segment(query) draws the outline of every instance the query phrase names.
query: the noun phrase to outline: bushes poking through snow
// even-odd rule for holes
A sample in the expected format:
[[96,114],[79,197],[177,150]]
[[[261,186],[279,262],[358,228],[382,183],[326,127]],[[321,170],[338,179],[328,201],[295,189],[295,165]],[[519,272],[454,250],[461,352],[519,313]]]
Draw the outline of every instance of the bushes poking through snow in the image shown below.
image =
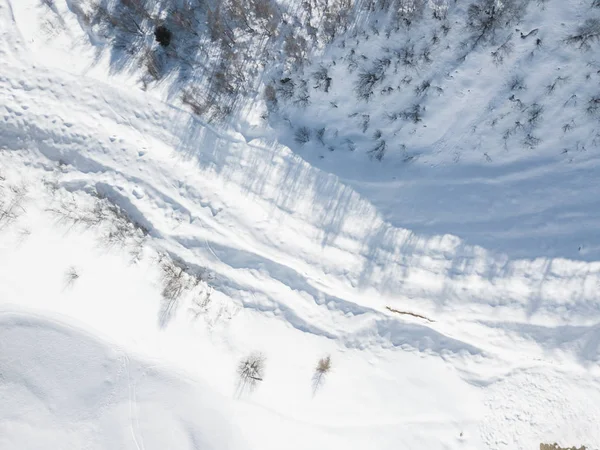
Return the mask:
[[[27,187],[24,185],[15,185],[5,186],[0,183],[0,229],[8,226],[17,220],[20,216],[26,212],[24,205],[27,193]],[[4,179],[0,177],[0,181],[4,181]]]
[[552,444],[548,444],[540,443],[539,450],[586,450],[585,446],[578,447],[580,448],[574,446],[570,447],[563,447],[559,446],[557,443]]
[[332,78],[329,76],[327,68],[321,66],[317,71],[313,73],[313,78],[315,82],[314,89],[320,90],[326,93],[328,93],[332,83]]
[[[80,201],[74,196],[67,197],[47,210],[57,218],[58,223],[72,227],[94,228],[100,230],[98,239],[103,248],[112,248],[127,249],[132,257],[132,262],[138,262],[142,257],[149,233],[148,229],[134,220],[126,211],[109,198],[96,194],[84,201]],[[157,262],[160,271],[161,293],[162,299],[159,310],[159,326],[166,326],[177,310],[180,302],[185,298],[193,303],[195,316],[208,312],[211,304],[211,290],[205,280],[205,271],[200,268],[194,268],[165,253],[158,253]],[[75,268],[69,268],[65,276],[65,287],[70,287],[80,276]],[[50,193],[57,195],[58,188],[55,188],[55,183],[48,183]]]
[[569,79],[568,75],[567,77],[558,76],[552,83],[546,86],[546,94],[550,95],[550,94],[554,93],[555,89],[560,86],[564,84],[569,80]]
[[299,85],[294,102],[295,105],[301,108],[306,108],[310,103],[310,96],[308,92],[308,88],[306,80],[300,80]]
[[[284,39],[278,39],[282,14],[290,14],[286,7],[278,7],[274,0],[225,0],[221,2],[185,1],[162,0],[154,1],[129,0],[110,2],[90,0],[78,2],[73,8],[80,20],[89,27],[90,33],[103,38],[110,44],[111,58],[117,70],[124,70],[140,66],[144,71],[142,82],[145,87],[150,83],[164,79],[166,75],[175,74],[172,86],[186,90],[202,91],[202,96],[194,95],[195,101],[191,102],[189,93],[184,98],[196,114],[210,114],[213,122],[231,114],[231,106],[243,100],[246,92],[255,88],[265,65],[272,60],[274,54],[283,49],[288,60],[299,63],[305,59],[308,45],[304,31],[298,35],[288,33]],[[226,108],[208,107],[208,101],[216,105],[227,104]],[[201,107],[197,107],[199,97],[203,99]],[[225,82],[213,82],[220,76]],[[172,44],[176,35],[177,45]],[[155,43],[149,40],[153,35]]]
[[429,80],[423,80],[415,89],[415,93],[420,96],[426,94],[431,86],[431,84]]
[[416,124],[422,121],[422,116],[425,109],[420,105],[416,103],[409,108],[400,113],[400,116],[405,120],[411,121],[412,123]]
[[[237,382],[236,393],[239,396],[248,391],[252,392],[265,380],[265,374],[266,358],[264,354],[259,352],[253,352],[241,359],[238,363],[236,369]],[[330,355],[326,355],[318,360],[314,368],[311,383],[313,397],[323,385],[327,376],[331,372],[332,366],[332,360]]]
[[294,97],[295,88],[295,84],[291,78],[286,77],[281,79],[280,79],[277,85],[276,90],[277,94],[283,99],[288,100]]
[[370,123],[370,115],[366,114],[364,114],[360,117],[362,117],[362,123],[361,128],[363,133],[366,133]]
[[518,21],[524,13],[526,8],[526,2],[523,0],[504,0],[500,2],[496,0],[479,0],[470,4],[467,10],[467,28],[471,33],[471,50],[482,44],[495,41],[497,32],[505,27]]
[[532,128],[538,125],[544,111],[543,106],[537,103],[532,103],[527,110],[527,122]]
[[311,137],[311,132],[309,128],[305,126],[304,126],[297,129],[294,135],[294,140],[298,143],[302,145],[310,141]]
[[367,152],[370,158],[380,161],[382,160],[385,154],[387,146],[386,141],[382,139],[379,139],[376,143],[374,147],[372,148]]
[[507,85],[510,91],[518,91],[523,90],[526,88],[523,77],[519,75],[513,75],[509,80]]
[[600,40],[600,18],[587,18],[577,29],[575,33],[568,36],[565,40],[566,43],[573,45],[582,50],[587,50],[591,49],[591,45],[595,42]]
[[232,111],[232,107],[223,99],[214,96],[212,92],[203,90],[196,87],[192,87],[184,90],[181,99],[182,103],[186,105],[191,109],[193,113],[201,117],[210,123],[222,121],[230,115]]
[[325,134],[326,128],[324,127],[317,129],[316,133],[316,137],[320,144],[324,146],[325,146],[324,136]]
[[588,101],[587,107],[586,108],[586,112],[591,116],[596,118],[600,118],[600,95],[595,95],[597,96],[592,96]]
[[359,99],[367,101],[370,100],[374,92],[374,87],[381,83],[385,76],[385,72],[391,63],[390,58],[383,58],[375,61],[373,65],[369,70],[365,70],[359,73],[358,78],[355,84],[355,90]]
[[491,54],[494,64],[498,66],[503,64],[505,59],[512,54],[514,49],[514,45],[512,42],[512,36],[509,36],[497,49],[491,52]]
[[[171,320],[177,309],[178,303],[183,296],[189,293],[193,293],[196,289],[203,281],[201,274],[180,261],[174,259],[166,254],[161,254],[158,259],[158,263],[161,271],[161,276],[162,288],[161,292],[162,302],[159,315],[159,324],[163,327]],[[194,304],[202,309],[199,310],[207,310],[211,296],[210,291],[202,289],[202,291],[197,294],[201,297],[194,299]]]
[[80,226],[87,228],[103,228],[98,241],[106,248],[127,248],[134,262],[141,258],[143,251],[143,247],[149,232],[145,227],[135,221],[120,207],[105,197],[98,195],[95,196],[91,205],[80,205],[73,198],[61,202],[57,207],[49,208],[48,211],[55,215],[60,223],[63,223],[71,227]]

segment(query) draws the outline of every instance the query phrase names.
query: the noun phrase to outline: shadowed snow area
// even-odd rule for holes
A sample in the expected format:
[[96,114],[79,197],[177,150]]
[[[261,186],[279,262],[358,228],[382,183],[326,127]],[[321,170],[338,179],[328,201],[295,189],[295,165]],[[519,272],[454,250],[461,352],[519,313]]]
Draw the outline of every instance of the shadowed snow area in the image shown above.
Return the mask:
[[[390,72],[369,101],[354,98],[357,74],[383,56],[385,33],[373,28],[378,12],[361,18],[365,33],[342,35],[306,62],[305,72],[267,72],[263,81],[311,87],[311,102],[300,107],[296,97],[269,110],[256,91],[232,123],[206,123],[175,96],[183,71],[150,82],[138,67],[122,67],[126,43],[99,32],[80,8],[88,0],[0,0],[0,449],[73,448],[108,449],[336,449],[525,450],[546,442],[600,449],[600,272],[598,232],[597,120],[581,111],[593,89],[576,75],[575,63],[597,77],[578,50],[557,45],[568,31],[553,35],[546,28],[576,27],[588,5],[578,1],[575,13],[560,1],[531,2],[516,31],[512,55],[500,69],[489,62],[490,49],[475,48],[459,63],[461,27],[452,25],[447,48],[432,46],[435,62],[411,70],[414,86],[400,90],[405,68]],[[393,105],[412,103],[418,78],[431,79],[431,94],[421,96],[425,122],[399,124],[387,118]],[[503,140],[501,127],[512,127],[544,102],[545,119],[534,131],[540,144],[523,149],[520,124]],[[515,70],[528,75],[527,107],[514,109],[506,83]],[[322,65],[334,79],[327,93],[301,82]],[[556,60],[568,80],[542,96]],[[386,138],[388,147],[380,162],[368,149]],[[427,18],[410,32],[427,34],[439,18]],[[240,372],[253,358],[264,365],[249,378]],[[549,24],[528,39],[517,34],[541,24]],[[348,70],[350,48],[364,67]],[[580,106],[561,106],[576,91]],[[451,12],[461,18],[467,10],[456,1]],[[535,35],[546,43],[530,57]],[[318,363],[330,356],[331,367],[320,372]],[[312,139],[300,143],[303,125]],[[578,125],[562,131],[573,115]],[[362,131],[365,114],[370,116],[368,132]]]

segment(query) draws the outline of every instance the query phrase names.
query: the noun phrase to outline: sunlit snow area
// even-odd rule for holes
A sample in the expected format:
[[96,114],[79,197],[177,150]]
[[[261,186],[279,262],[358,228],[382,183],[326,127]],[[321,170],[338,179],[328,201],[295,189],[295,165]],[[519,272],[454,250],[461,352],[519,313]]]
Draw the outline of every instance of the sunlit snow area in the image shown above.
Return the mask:
[[596,0],[327,0],[0,0],[0,450],[60,449],[213,450],[538,450],[543,443],[600,450],[600,3]]

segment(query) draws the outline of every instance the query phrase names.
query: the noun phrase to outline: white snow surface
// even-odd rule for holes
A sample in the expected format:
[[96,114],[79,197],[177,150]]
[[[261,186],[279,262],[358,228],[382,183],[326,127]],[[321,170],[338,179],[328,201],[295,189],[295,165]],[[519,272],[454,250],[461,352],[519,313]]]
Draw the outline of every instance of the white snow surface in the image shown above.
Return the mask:
[[[13,220],[0,223],[0,449],[331,449],[533,449],[543,442],[600,448],[600,262],[555,256],[520,259],[511,252],[480,247],[451,234],[429,234],[398,227],[383,205],[394,193],[394,181],[380,188],[383,194],[373,201],[374,193],[304,159],[268,134],[247,141],[240,132],[215,130],[183,110],[136,88],[126,76],[110,74],[105,63],[96,60],[67,2],[55,0],[52,14],[38,0],[0,0],[0,187],[6,205],[24,185],[27,193]],[[141,257],[134,262],[128,249],[102,245],[102,229],[62,223],[52,212],[68,202],[83,212],[101,194],[149,232]],[[199,306],[192,295],[182,295],[168,318],[161,317],[161,277],[156,255],[165,252],[204,274],[196,292],[210,293],[210,304]],[[598,188],[594,162],[585,171],[580,164],[560,168],[579,177],[558,204],[568,216],[570,204]],[[252,391],[240,391],[235,369],[241,358],[259,350],[266,358],[264,380]],[[310,382],[317,360],[331,354],[333,368],[315,393]],[[553,221],[570,243],[578,236],[570,221]],[[510,208],[500,207],[493,214],[518,227]],[[533,186],[542,173],[523,171],[518,178]],[[537,214],[535,200],[519,203],[523,214]],[[486,196],[503,196],[502,183],[491,182]],[[443,178],[438,186],[442,201],[462,203],[448,195]],[[431,201],[433,185],[424,182],[422,202]],[[409,191],[415,203],[421,201],[417,183]],[[456,207],[456,224],[465,217],[465,209]],[[428,170],[426,164],[413,166],[416,174]],[[385,307],[429,318],[400,314]]]

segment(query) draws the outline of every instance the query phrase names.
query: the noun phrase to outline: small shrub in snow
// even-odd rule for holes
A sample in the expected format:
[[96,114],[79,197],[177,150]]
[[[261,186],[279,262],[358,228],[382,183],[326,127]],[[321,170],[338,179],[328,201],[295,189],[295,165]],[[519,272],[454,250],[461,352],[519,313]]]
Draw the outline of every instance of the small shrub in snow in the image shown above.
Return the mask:
[[324,126],[316,131],[316,135],[317,139],[321,145],[325,146],[324,136],[325,134],[326,129]]
[[491,52],[492,58],[496,65],[501,65],[504,61],[505,58],[509,56],[512,52],[514,48],[514,44],[512,42],[512,37],[510,37],[494,51]]
[[331,358],[329,355],[325,357],[318,360],[312,379],[313,395],[316,393],[323,383],[326,375],[330,372],[331,368]]
[[370,115],[366,114],[363,114],[362,117],[362,131],[364,134],[367,130],[369,126],[370,122]]
[[524,90],[525,89],[524,78],[519,75],[515,75],[510,78],[510,79],[508,83],[508,88],[512,91]]
[[382,77],[376,73],[368,71],[363,72],[359,73],[358,78],[355,89],[359,99],[368,101],[372,97],[374,88],[377,84],[381,81]]
[[277,93],[284,99],[291,99],[294,95],[295,88],[295,84],[291,78],[287,77],[279,80],[277,88]]
[[304,79],[300,81],[298,89],[294,103],[297,106],[303,108],[307,107],[310,103],[310,96],[308,90],[307,82]]
[[590,98],[586,110],[588,114],[594,117],[599,117],[600,115],[600,95],[598,95]]
[[553,93],[557,87],[567,82],[569,78],[570,77],[563,77],[559,76],[550,84],[546,86],[546,93],[549,95]]
[[75,267],[69,267],[66,272],[65,275],[65,288],[68,288],[72,287],[75,282],[80,276],[77,271]]
[[528,108],[528,116],[527,120],[529,124],[529,125],[533,127],[537,125],[541,119],[544,109],[542,105],[535,103]]
[[237,368],[238,382],[238,390],[240,393],[247,389],[253,390],[259,385],[257,384],[264,380],[264,376],[266,357],[262,354],[257,352],[251,354],[240,361]]
[[428,93],[427,92],[431,86],[431,84],[429,80],[423,80],[415,89],[415,93],[418,95],[422,95],[426,93]]
[[408,43],[394,51],[398,63],[407,68],[416,68],[418,63],[418,59],[414,49],[414,45]]
[[371,158],[377,159],[378,161],[382,160],[385,154],[386,148],[386,141],[382,139],[378,140],[374,147],[367,152]]
[[532,149],[538,146],[541,141],[541,139],[537,138],[537,137],[530,133],[528,133],[525,137],[523,141],[523,144],[527,147],[531,149]]
[[575,124],[575,123],[572,119],[571,122],[567,123],[565,123],[562,127],[563,133],[566,133],[570,131],[574,128]]
[[310,128],[304,126],[297,129],[294,135],[294,138],[296,142],[302,145],[310,141],[311,135]]
[[422,121],[422,114],[425,109],[418,104],[413,104],[410,108],[399,114],[403,119],[408,120],[416,124]]
[[368,101],[372,96],[374,92],[374,87],[377,85],[383,80],[385,73],[391,62],[387,57],[382,59],[377,59],[369,70],[360,72],[355,86],[355,90],[359,99]]
[[313,73],[313,78],[315,81],[314,89],[322,90],[327,93],[331,87],[332,79],[329,75],[327,68],[321,67],[320,69]]

